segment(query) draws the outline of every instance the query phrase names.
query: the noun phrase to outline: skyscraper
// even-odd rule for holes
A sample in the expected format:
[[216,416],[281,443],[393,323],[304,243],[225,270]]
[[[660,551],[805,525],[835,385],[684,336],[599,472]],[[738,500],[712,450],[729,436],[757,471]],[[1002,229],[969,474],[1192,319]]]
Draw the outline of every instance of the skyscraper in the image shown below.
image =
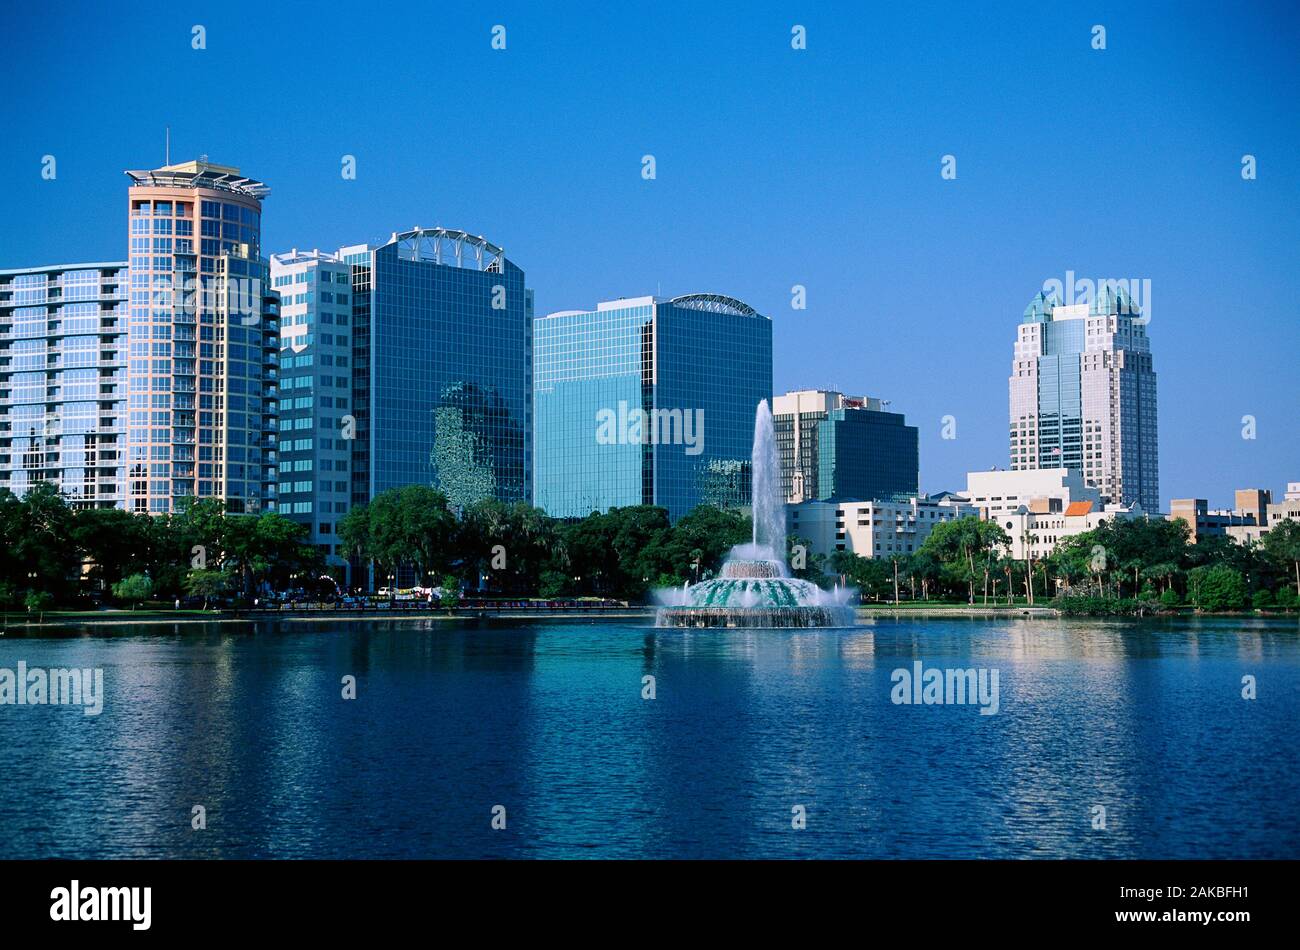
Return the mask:
[[126,492],[128,510],[153,513],[173,512],[183,497],[220,498],[233,513],[274,509],[273,447],[275,415],[275,375],[279,344],[275,294],[270,292],[260,246],[261,206],[269,189],[261,182],[242,176],[238,169],[201,160],[128,173],[130,242],[129,389]]
[[0,271],[0,484],[21,497],[39,482],[50,482],[62,492],[73,507],[121,507],[124,456],[127,277],[126,262],[64,264]]
[[416,484],[435,486],[444,492],[456,509],[490,497],[509,502],[528,500],[530,494],[532,423],[532,292],[525,287],[525,273],[506,257],[501,247],[463,231],[417,228],[394,235],[379,247],[355,246],[341,249],[336,257],[351,266],[353,415],[356,423],[351,450],[352,503],[364,503],[386,489]]
[[295,250],[270,256],[271,283],[281,299],[277,463],[277,504],[279,513],[309,527],[309,541],[320,548],[329,567],[339,574],[346,564],[346,552],[340,552],[336,525],[351,507],[351,450],[355,424],[352,409],[352,326],[351,267],[334,254]]
[[601,302],[594,311],[557,311],[535,321],[536,504],[555,517],[579,517],[614,507],[647,504],[665,507],[674,521],[699,504],[737,505],[748,504],[755,411],[759,401],[771,398],[772,372],[771,320],[735,298],[711,294],[695,294],[669,299],[649,296]]
[[775,397],[773,410],[775,434],[782,465],[782,486],[786,502],[797,503],[814,499],[853,498],[861,500],[886,499],[917,494],[919,487],[918,428],[906,425],[904,415],[885,411],[879,398],[846,396],[835,391],[801,390]]
[[1037,294],[1027,307],[1019,327],[1010,382],[1010,462],[1013,470],[1067,467],[1081,471],[1085,481],[1117,504],[1139,503],[1149,512],[1159,511],[1156,382],[1144,318],[1123,287],[1104,286],[1091,304],[1063,305],[1055,295]]

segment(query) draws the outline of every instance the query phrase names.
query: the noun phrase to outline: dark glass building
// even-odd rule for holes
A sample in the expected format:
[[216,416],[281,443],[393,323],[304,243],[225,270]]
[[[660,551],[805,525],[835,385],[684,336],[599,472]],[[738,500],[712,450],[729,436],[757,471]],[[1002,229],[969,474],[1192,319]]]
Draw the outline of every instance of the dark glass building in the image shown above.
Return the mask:
[[343,248],[337,257],[352,267],[352,398],[355,427],[351,463],[352,503],[365,502],[387,489],[415,484],[433,485],[445,493],[457,509],[488,497],[508,501],[528,501],[531,481],[532,404],[532,292],[526,288],[524,272],[505,257],[501,247],[462,231],[419,229],[396,234],[383,246]]
[[919,429],[907,425],[902,414],[883,411],[881,400],[864,397],[853,397],[830,391],[807,390],[787,393],[774,401],[774,430],[782,466],[782,483],[786,501],[794,503],[835,498],[886,499],[915,495],[919,488]]

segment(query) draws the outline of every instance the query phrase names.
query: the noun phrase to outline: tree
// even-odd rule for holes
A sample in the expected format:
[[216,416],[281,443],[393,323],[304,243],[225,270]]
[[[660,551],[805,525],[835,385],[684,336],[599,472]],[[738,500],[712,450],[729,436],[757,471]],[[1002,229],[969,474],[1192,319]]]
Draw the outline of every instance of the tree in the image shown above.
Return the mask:
[[153,593],[153,582],[146,574],[132,574],[112,586],[113,595],[119,600],[130,603],[133,610],[142,602],[148,599]]
[[537,590],[543,569],[556,555],[558,540],[556,522],[539,509],[522,502],[508,505],[493,498],[471,504],[463,511],[456,536],[455,550],[461,555],[460,575],[467,584],[478,586],[482,578],[504,591],[531,592]]
[[148,515],[139,515],[115,508],[104,509],[90,508],[74,512],[71,540],[89,567],[87,576],[108,588],[129,574],[147,571],[149,550]]
[[186,580],[186,590],[190,595],[203,598],[203,610],[207,610],[211,599],[223,596],[231,589],[231,578],[224,571],[216,570],[191,570]]
[[967,586],[968,603],[973,604],[976,579],[983,577],[987,554],[994,549],[1009,546],[1010,539],[997,523],[970,516],[959,519],[944,521],[935,526],[921,547],[920,552],[933,559],[943,566],[949,579]]
[[[752,539],[752,523],[749,517],[737,511],[701,504],[681,518],[671,528],[659,534],[659,543],[653,552],[658,570],[671,575],[680,583],[689,580],[693,583],[717,573],[729,550]],[[794,568],[795,576],[804,576],[809,567]],[[811,565],[816,556],[810,556],[807,563]]]
[[1294,574],[1297,589],[1300,593],[1300,522],[1288,518],[1274,524],[1262,538],[1262,548],[1265,558],[1271,562],[1284,568],[1289,567]]
[[1249,601],[1248,589],[1241,573],[1230,567],[1219,565],[1194,568],[1189,577],[1196,574],[1193,601],[1199,609],[1212,611],[1223,610],[1238,610],[1244,608]]

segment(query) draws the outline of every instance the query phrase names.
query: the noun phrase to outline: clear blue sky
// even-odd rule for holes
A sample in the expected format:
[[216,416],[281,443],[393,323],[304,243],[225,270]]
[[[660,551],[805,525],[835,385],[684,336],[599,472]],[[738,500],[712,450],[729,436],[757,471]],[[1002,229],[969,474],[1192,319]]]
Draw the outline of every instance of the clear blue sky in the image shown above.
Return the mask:
[[[828,387],[886,397],[920,429],[923,489],[961,488],[966,470],[1007,465],[1007,384],[1015,327],[1028,300],[1050,277],[1150,278],[1151,336],[1160,381],[1161,500],[1194,495],[1227,504],[1235,487],[1273,487],[1300,478],[1297,382],[1300,348],[1300,17],[1290,4],[895,4],[500,4],[448,11],[430,3],[320,4],[169,4],[123,14],[109,4],[7,5],[0,15],[0,78],[5,92],[0,267],[126,257],[124,170],[162,164],[164,126],[171,125],[174,162],[205,154],[270,184],[263,234],[267,251],[374,241],[415,225],[463,228],[497,241],[526,272],[540,313],[641,293],[725,292],[773,316],[776,388]],[[791,24],[807,26],[808,50],[790,49]],[[790,309],[793,284],[807,286],[808,310]],[[958,180],[940,179],[942,155],[956,155]],[[207,50],[191,50],[191,25],[207,27]],[[1090,48],[1092,24],[1107,27],[1107,50]],[[1241,157],[1257,157],[1258,180],[1242,181]],[[641,179],[641,155],[655,155],[658,179]],[[342,155],[356,155],[358,179],[341,179]],[[958,439],[940,439],[941,417],[956,416]],[[490,29],[507,26],[507,50],[492,51]],[[41,180],[41,157],[57,157],[57,180]],[[1257,417],[1258,438],[1240,437],[1245,414]]]

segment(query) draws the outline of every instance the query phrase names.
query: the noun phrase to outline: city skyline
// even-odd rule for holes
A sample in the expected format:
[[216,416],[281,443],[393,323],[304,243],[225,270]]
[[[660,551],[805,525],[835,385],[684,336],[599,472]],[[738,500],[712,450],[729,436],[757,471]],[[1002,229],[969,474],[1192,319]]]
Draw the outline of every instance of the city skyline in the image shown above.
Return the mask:
[[[269,46],[245,41],[235,9],[172,14],[133,38],[151,57],[107,59],[108,42],[59,49],[44,35],[114,37],[127,28],[108,11],[78,8],[50,14],[64,29],[34,30],[24,11],[0,13],[5,30],[28,36],[6,68],[17,91],[10,112],[17,120],[66,111],[67,123],[17,122],[2,161],[10,186],[0,230],[0,267],[122,259],[120,170],[162,162],[164,125],[170,125],[173,161],[203,154],[247,168],[273,185],[262,239],[265,252],[381,241],[395,226],[442,225],[491,236],[528,272],[539,315],[626,293],[732,293],[773,318],[775,392],[808,387],[879,393],[920,429],[921,490],[959,489],[966,471],[1007,465],[1005,363],[1024,299],[1065,276],[1151,280],[1149,335],[1160,366],[1160,499],[1200,496],[1223,506],[1242,485],[1279,490],[1300,468],[1291,367],[1298,336],[1293,268],[1300,231],[1295,215],[1296,105],[1300,75],[1265,12],[1204,10],[1193,26],[1157,22],[1153,14],[1106,7],[1087,17],[1020,7],[997,19],[946,9],[915,13],[758,9],[741,21],[704,10],[683,23],[633,12],[540,15],[523,9],[422,20],[398,36],[363,24],[366,72],[406,60],[421,41],[499,92],[500,108],[484,114],[452,94],[437,102],[446,118],[432,130],[401,96],[365,116],[355,89],[293,109],[278,102],[274,137],[232,97],[213,96],[224,70],[245,68]],[[345,47],[340,18],[292,19],[304,43],[276,49],[279,65],[307,82],[327,80]],[[627,36],[669,49],[674,68],[650,75],[612,68]],[[182,78],[168,108],[134,102],[127,91],[154,67]],[[58,69],[75,52],[94,86],[69,81]],[[630,116],[593,142],[581,133],[610,113]],[[265,10],[258,31],[273,36],[291,14]],[[1034,51],[1052,66],[1018,71],[1007,65]],[[807,50],[791,49],[790,23],[807,25]],[[107,125],[81,120],[112,104],[119,117]],[[1107,49],[1090,47],[1092,24],[1106,24]],[[507,49],[491,49],[493,24],[508,27]],[[206,25],[206,49],[191,48],[191,25]],[[806,288],[807,310],[790,307],[794,286]],[[1258,160],[1258,178],[1243,179],[1243,155]],[[41,178],[44,155],[58,160],[56,179]],[[354,156],[356,180],[340,177],[340,160]],[[956,180],[941,178],[943,156],[955,157]],[[941,437],[944,416],[955,417],[957,439]],[[655,156],[656,179],[642,178],[644,155]],[[866,103],[867,109],[840,112],[837,99]],[[563,95],[574,101],[561,117],[551,108]],[[1241,437],[1250,415],[1256,438]]]

